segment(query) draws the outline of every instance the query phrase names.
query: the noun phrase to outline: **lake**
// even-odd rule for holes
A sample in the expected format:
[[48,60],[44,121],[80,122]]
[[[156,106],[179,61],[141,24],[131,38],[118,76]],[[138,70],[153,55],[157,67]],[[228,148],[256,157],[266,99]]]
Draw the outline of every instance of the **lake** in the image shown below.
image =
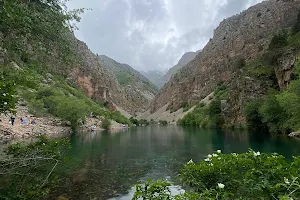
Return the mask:
[[[66,165],[60,169],[66,176],[62,185],[55,192],[56,197],[60,195],[72,199],[115,199],[124,200],[131,199],[134,192],[134,185],[140,181],[146,180],[147,178],[158,179],[166,179],[178,184],[176,178],[181,167],[192,158],[194,162],[201,161],[208,154],[219,149],[224,153],[241,153],[246,151],[250,148],[256,151],[267,152],[269,153],[276,152],[290,158],[294,155],[300,155],[300,140],[281,136],[268,135],[260,133],[251,133],[244,131],[230,131],[214,130],[173,126],[164,126],[153,125],[145,127],[138,127],[111,133],[107,132],[92,132],[76,133],[71,136],[71,142],[72,148],[69,154],[69,159]],[[172,190],[177,191],[182,188],[175,186]]]

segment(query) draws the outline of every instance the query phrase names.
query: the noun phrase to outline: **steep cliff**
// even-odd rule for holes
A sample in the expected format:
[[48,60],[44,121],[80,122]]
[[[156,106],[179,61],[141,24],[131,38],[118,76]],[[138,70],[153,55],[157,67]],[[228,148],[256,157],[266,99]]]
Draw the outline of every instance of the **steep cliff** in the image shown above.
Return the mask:
[[114,74],[123,91],[124,91],[125,97],[129,102],[133,106],[137,109],[133,111],[140,112],[145,111],[150,102],[154,97],[158,90],[157,87],[141,74],[130,66],[126,64],[122,64],[104,55],[100,55],[99,58],[105,69],[106,69]]
[[279,67],[276,71],[277,77],[265,80],[245,76],[245,73],[239,73],[243,71],[240,65],[244,62],[248,63],[264,54],[268,48],[273,35],[283,29],[292,27],[296,23],[300,5],[300,1],[273,0],[260,3],[239,14],[222,21],[215,31],[213,37],[199,54],[178,73],[172,77],[168,83],[162,88],[153,101],[151,105],[151,112],[154,112],[168,104],[168,109],[177,110],[185,104],[194,105],[212,92],[217,84],[226,84],[231,92],[228,101],[223,103],[227,104],[224,108],[229,108],[225,114],[227,113],[227,118],[229,123],[238,123],[244,121],[242,112],[244,104],[251,98],[255,98],[264,95],[269,87],[275,84],[282,85],[280,76],[285,77],[289,74],[283,74],[279,71],[288,71]]

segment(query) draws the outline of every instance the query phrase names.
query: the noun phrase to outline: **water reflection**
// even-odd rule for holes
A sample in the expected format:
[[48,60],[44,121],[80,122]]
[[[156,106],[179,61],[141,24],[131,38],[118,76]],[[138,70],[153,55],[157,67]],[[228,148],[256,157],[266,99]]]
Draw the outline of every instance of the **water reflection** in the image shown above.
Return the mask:
[[[195,128],[188,128],[173,126],[162,127],[158,126],[148,126],[111,133],[107,132],[92,132],[78,133],[71,136],[72,149],[69,155],[71,159],[69,163],[64,168],[62,173],[67,174],[65,185],[57,189],[56,195],[62,195],[72,199],[107,199],[118,196],[118,199],[129,199],[133,192],[132,186],[139,181],[149,178],[157,179],[164,178],[169,179],[176,183],[176,177],[179,170],[184,164],[191,159],[197,162],[203,159],[207,154],[219,149],[226,153],[238,152],[244,152],[251,148],[257,151],[268,152],[277,152],[289,157],[293,155],[299,155],[300,151],[299,146],[299,141],[289,138],[267,135],[260,133],[250,133],[239,131],[206,130]],[[127,191],[131,191],[130,195]]]

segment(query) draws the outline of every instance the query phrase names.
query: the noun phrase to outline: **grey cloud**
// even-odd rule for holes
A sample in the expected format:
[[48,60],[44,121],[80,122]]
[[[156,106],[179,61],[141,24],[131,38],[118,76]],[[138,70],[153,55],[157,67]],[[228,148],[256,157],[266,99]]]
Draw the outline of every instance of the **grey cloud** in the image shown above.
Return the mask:
[[87,1],[77,0],[69,1],[68,8],[92,8],[92,11],[87,11],[83,14],[81,23],[78,24],[79,30],[75,34],[86,43],[94,53],[104,54],[122,63],[126,63],[139,70],[151,70],[155,69],[162,70],[172,67],[185,52],[198,50],[202,48],[212,35],[214,28],[225,18],[240,12],[248,6],[255,4],[262,0],[216,0],[212,1],[202,0],[188,0],[184,1],[166,0],[91,0]]

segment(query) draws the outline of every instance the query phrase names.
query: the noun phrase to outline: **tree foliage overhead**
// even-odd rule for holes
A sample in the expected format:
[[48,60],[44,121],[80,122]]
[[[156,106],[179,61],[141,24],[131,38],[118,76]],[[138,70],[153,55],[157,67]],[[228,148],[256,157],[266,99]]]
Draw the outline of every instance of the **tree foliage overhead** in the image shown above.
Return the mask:
[[[1,2],[3,10],[0,14],[0,31],[4,37],[4,48],[9,50],[9,53],[13,52],[23,54],[29,49],[32,51],[37,51],[54,50],[51,48],[67,51],[69,48],[68,37],[65,37],[76,27],[71,22],[80,21],[79,14],[83,12],[83,9],[79,9],[68,11],[66,5],[66,1],[62,0],[3,0]],[[28,45],[28,42],[31,46],[31,49]]]

